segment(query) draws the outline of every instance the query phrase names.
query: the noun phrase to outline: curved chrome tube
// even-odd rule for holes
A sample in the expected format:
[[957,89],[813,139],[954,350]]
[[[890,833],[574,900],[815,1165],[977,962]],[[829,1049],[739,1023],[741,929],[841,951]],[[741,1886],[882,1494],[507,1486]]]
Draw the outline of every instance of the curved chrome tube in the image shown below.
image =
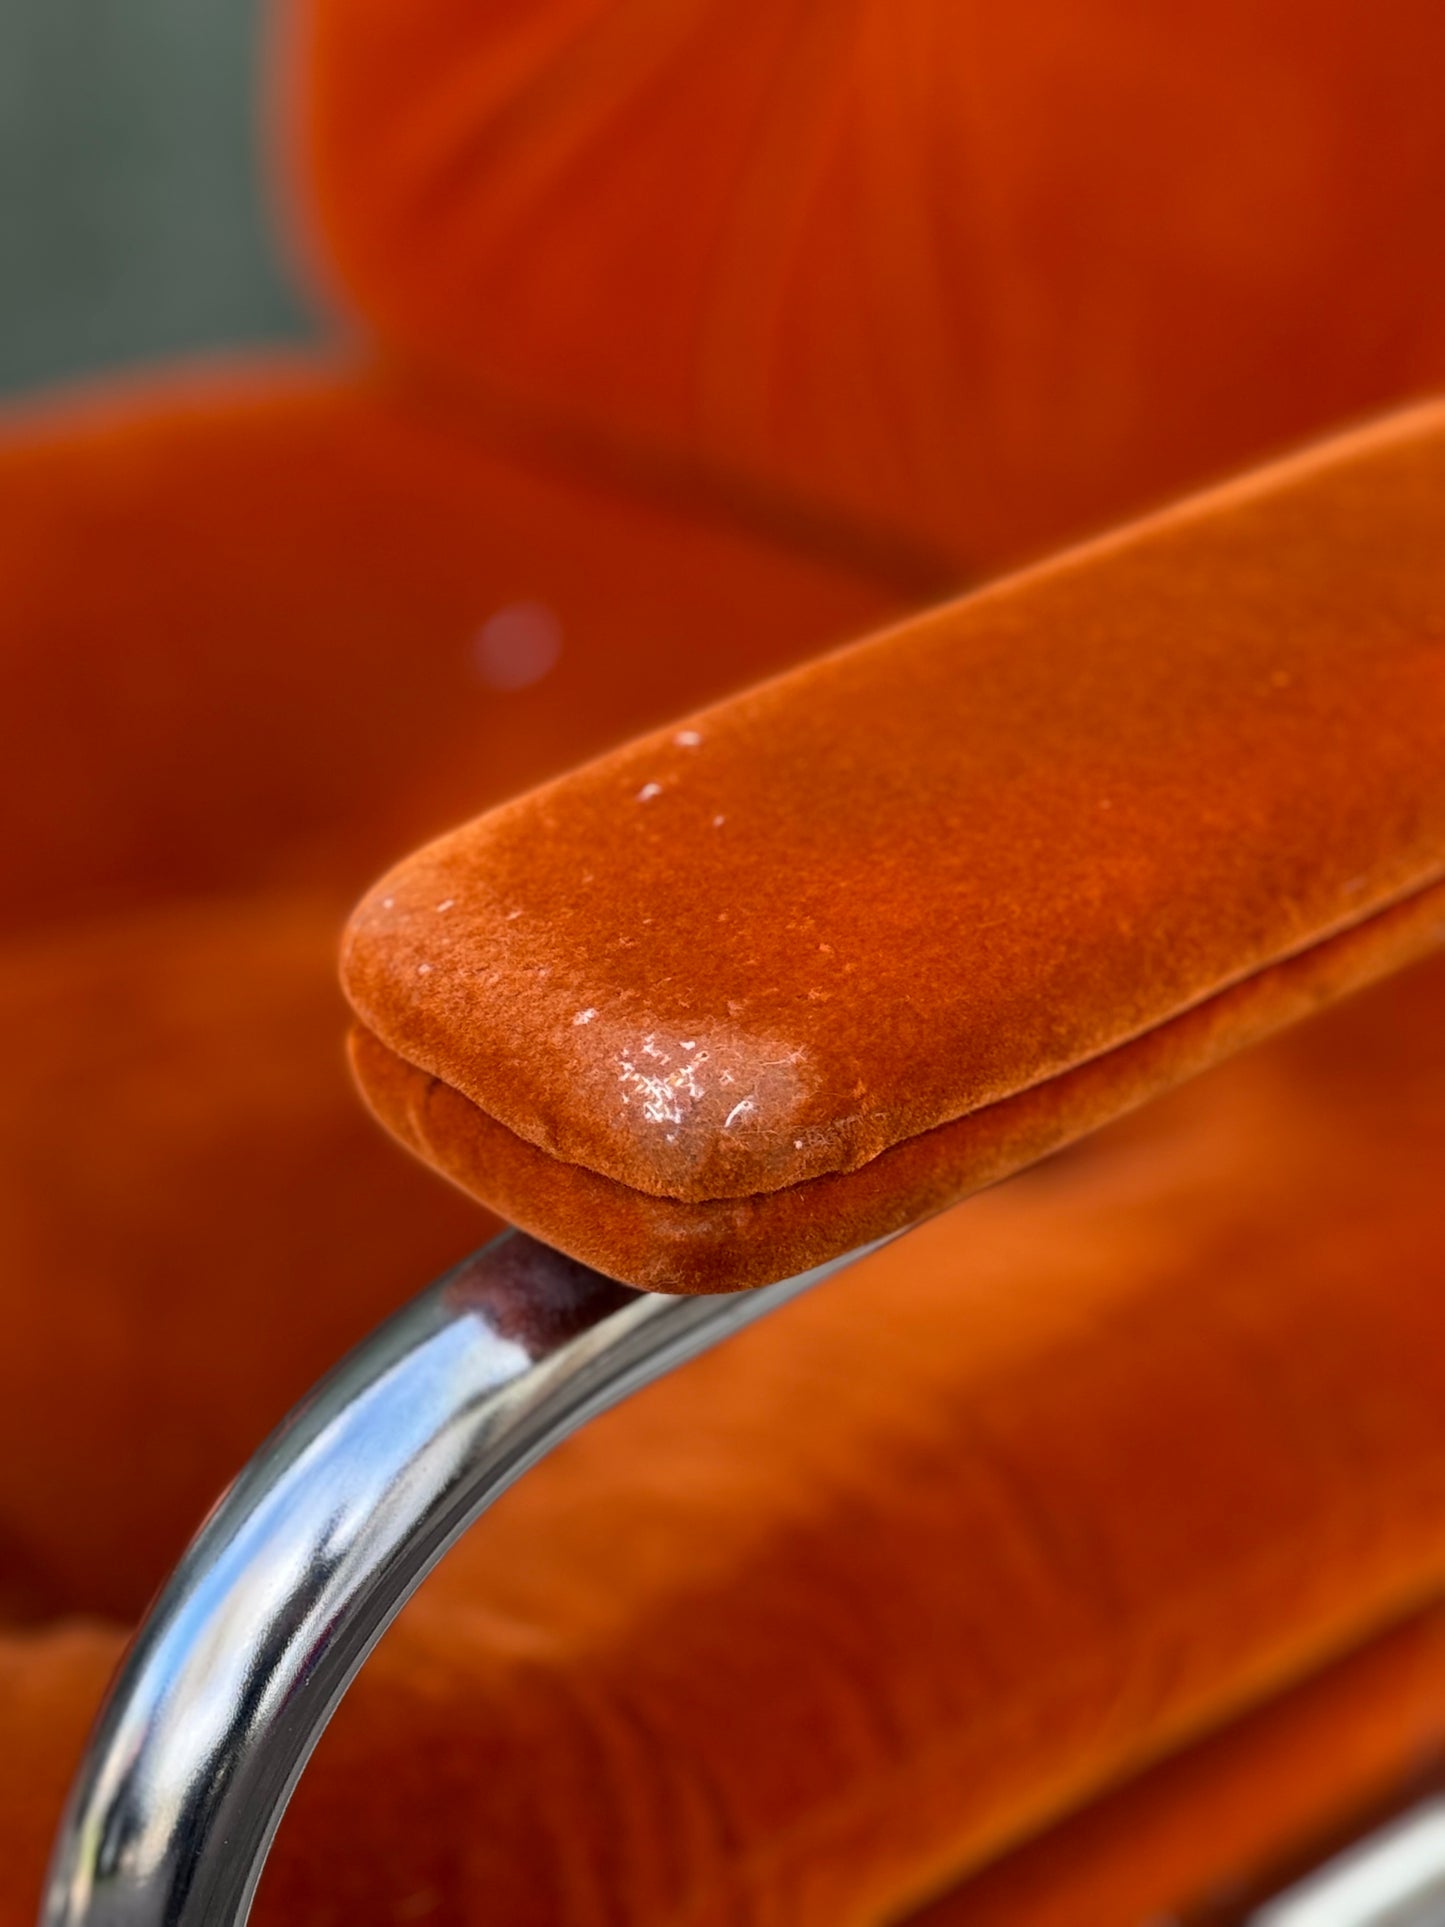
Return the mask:
[[507,1485],[589,1417],[821,1280],[861,1252],[764,1289],[719,1297],[660,1297],[618,1285],[518,1232],[505,1234],[422,1294],[347,1358],[280,1427],[213,1510],[143,1625],[99,1719],[61,1824],[41,1916],[42,1927],[237,1927],[246,1919],[274,1832],[311,1751],[346,1689],[392,1619],[443,1554]]

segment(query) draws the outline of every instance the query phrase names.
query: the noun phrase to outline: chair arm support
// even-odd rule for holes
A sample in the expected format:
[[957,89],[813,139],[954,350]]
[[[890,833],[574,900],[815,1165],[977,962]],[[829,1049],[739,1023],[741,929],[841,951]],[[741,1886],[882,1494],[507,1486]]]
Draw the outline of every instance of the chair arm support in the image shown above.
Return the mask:
[[280,1818],[319,1736],[374,1645],[433,1566],[507,1485],[589,1418],[816,1283],[851,1257],[753,1293],[713,1298],[659,1297],[617,1284],[520,1233],[507,1232],[421,1294],[343,1361],[272,1435],[203,1525],[138,1635],[100,1716],[61,1823],[41,1916],[42,1927],[238,1927],[246,1918]]
[[723,1291],[769,1282],[914,1222],[1445,939],[1445,408],[1436,403],[1304,452],[742,694],[480,817],[408,858],[373,890],[352,918],[342,976],[358,1020],[353,1061],[373,1108],[404,1141],[508,1219],[610,1275],[661,1290]]

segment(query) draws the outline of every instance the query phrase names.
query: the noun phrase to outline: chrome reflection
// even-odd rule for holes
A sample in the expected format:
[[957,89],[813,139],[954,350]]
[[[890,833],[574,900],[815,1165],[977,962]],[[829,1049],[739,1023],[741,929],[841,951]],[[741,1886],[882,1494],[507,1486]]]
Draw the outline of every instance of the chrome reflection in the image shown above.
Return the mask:
[[770,1287],[723,1297],[667,1298],[623,1287],[520,1233],[506,1233],[398,1313],[322,1382],[270,1439],[210,1515],[139,1633],[101,1715],[61,1824],[41,1916],[42,1927],[226,1927],[244,1921],[285,1805],[326,1723],[375,1642],[441,1556],[511,1481],[588,1418],[865,1254],[861,1251]]
[[1424,1803],[1331,1860],[1251,1915],[1247,1927],[1445,1927],[1445,1796]]

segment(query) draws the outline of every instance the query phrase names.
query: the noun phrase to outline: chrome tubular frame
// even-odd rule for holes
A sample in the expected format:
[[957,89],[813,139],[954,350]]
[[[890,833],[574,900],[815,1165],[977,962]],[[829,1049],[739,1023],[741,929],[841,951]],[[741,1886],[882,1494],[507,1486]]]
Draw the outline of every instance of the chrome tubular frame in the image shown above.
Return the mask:
[[1445,1799],[1438,1795],[1424,1801],[1337,1855],[1251,1914],[1245,1927],[1438,1927],[1445,1918]]
[[[140,1630],[100,1715],[61,1823],[41,1915],[42,1927],[241,1927],[287,1802],[326,1724],[374,1645],[431,1569],[501,1491],[584,1421],[854,1261],[862,1251],[764,1289],[717,1297],[664,1297],[623,1287],[522,1234],[510,1231],[473,1256],[394,1316],[328,1376],[279,1428],[212,1511]],[[1250,1927],[1429,1927],[1445,1919],[1445,1804],[1436,1799],[1383,1830],[1249,1916]]]
[[322,1730],[373,1646],[434,1564],[509,1483],[587,1419],[864,1254],[860,1252],[767,1288],[718,1297],[668,1297],[632,1291],[517,1232],[504,1234],[399,1312],[326,1378],[281,1426],[213,1510],[143,1625],[103,1709],[62,1819],[41,1914],[42,1927],[238,1927],[246,1918],[281,1815]]

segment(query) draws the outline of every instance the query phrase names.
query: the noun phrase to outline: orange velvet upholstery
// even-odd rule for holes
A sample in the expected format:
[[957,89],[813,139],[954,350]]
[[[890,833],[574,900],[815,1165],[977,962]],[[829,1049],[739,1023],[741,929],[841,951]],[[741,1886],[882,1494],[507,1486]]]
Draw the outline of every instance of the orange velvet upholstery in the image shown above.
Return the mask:
[[[321,1747],[280,1838],[257,1918],[281,1923],[401,1919],[422,1894],[438,1919],[557,1923],[779,1920],[806,1927],[886,1920],[1060,1815],[1418,1609],[1445,1584],[1445,1250],[1439,1237],[1445,966],[1435,959],[1204,1077],[1069,1154],[935,1222],[600,1421],[522,1482],[435,1576],[369,1666]],[[1263,1780],[1253,1856],[1445,1741],[1438,1695],[1406,1709],[1389,1696],[1313,1792]],[[32,1702],[73,1735],[73,1701],[96,1687],[95,1645],[82,1643]],[[39,1850],[0,1802],[6,1860]],[[151,1392],[157,1418],[195,1395],[174,1378]],[[1165,1840],[1159,1876],[1197,1882]],[[16,1687],[5,1714],[19,1739],[27,1709]],[[59,1312],[50,1345],[62,1359],[70,1321]]]
[[[333,1904],[338,1923],[387,1864],[442,1896],[487,1892],[504,1920],[767,1921],[817,1927],[886,1921],[1115,1780],[1261,1700],[1437,1595],[1445,1577],[1445,1254],[1436,1177],[1445,1148],[1445,962],[1435,959],[1188,1085],[1094,1141],[922,1228],[601,1421],[516,1488],[434,1579],[354,1708],[343,1708],[278,1847],[273,1920]],[[411,1739],[415,1805],[397,1792],[402,1734]],[[356,1815],[362,1788],[381,1785],[392,1817]],[[416,1818],[428,1796],[447,1816],[434,1831]]]
[[[1440,10],[1237,0],[1153,23],[1136,9],[857,3],[296,0],[278,36],[293,219],[343,306],[348,348],[111,385],[10,412],[0,440],[0,653],[10,726],[0,767],[7,888],[0,895],[0,1927],[28,1924],[70,1761],[129,1626],[210,1497],[307,1382],[392,1304],[491,1232],[490,1215],[385,1141],[348,1085],[334,950],[347,903],[398,852],[613,745],[905,614],[964,580],[1439,378],[1442,368]],[[879,1927],[959,1881],[954,1920],[1115,1927],[1336,1826],[1438,1749],[1445,1435],[1441,965],[1431,961],[1230,1064],[936,1223],[586,1432],[519,1488],[422,1593],[349,1697],[282,1832],[257,1916],[289,1927],[495,1920],[499,1927]],[[1231,1003],[1110,1054],[1130,1090],[1045,1086],[1053,1127],[1071,1088],[1081,1126],[1243,1040]],[[1384,966],[1405,906],[1265,984],[1260,1030]],[[504,1204],[519,1216],[570,1168],[515,1137]],[[1017,1164],[1046,1147],[1025,1093],[997,1145]]]
[[304,0],[293,23],[292,144],[309,185],[309,231],[318,269],[396,357],[473,392],[498,418],[594,461],[647,463],[797,505],[970,572],[1041,550],[1332,424],[1445,380],[1445,264],[1437,240],[1445,157],[1435,78],[1445,64],[1445,18],[1433,0],[1217,0],[1156,13],[1129,0],[828,0],[493,0],[480,17],[472,0]]
[[[318,882],[343,906],[382,861],[486,799],[499,799],[615,740],[905,607],[907,588],[845,558],[822,557],[730,521],[508,455],[366,368],[262,362],[110,388],[12,416],[0,442],[0,570],[5,684],[26,720],[0,763],[0,810],[28,833],[10,839],[5,924],[188,891]],[[487,623],[518,607],[533,612],[556,656],[513,665],[488,650]]]
[[[751,691],[498,809],[409,858],[373,888],[350,923],[343,980],[364,1026],[354,1060],[383,1117],[446,1171],[550,1240],[629,1281],[685,1291],[764,1282],[900,1229],[1305,1009],[1445,939],[1445,411],[1432,407],[1296,459]],[[541,1152],[564,1168],[529,1197]]]
[[[891,595],[873,579],[497,457],[347,372],[258,366],[105,395],[15,423],[0,455],[4,683],[25,716],[0,761],[11,838],[3,913],[13,932],[0,958],[6,1073],[0,1091],[0,1275],[8,1282],[7,1345],[0,1349],[0,1455],[35,1470],[0,1494],[0,1537],[26,1589],[49,1604],[137,1613],[219,1487],[321,1370],[404,1295],[487,1236],[494,1221],[393,1155],[361,1112],[345,1066],[335,947],[347,900],[397,839],[443,825],[462,797],[504,793],[593,749],[621,727],[716,690],[726,642],[747,622],[745,648],[759,666],[872,620]],[[477,637],[494,613],[523,601],[557,611],[562,651],[550,675],[528,688],[497,688],[478,673]],[[42,1371],[59,1294],[74,1318],[59,1384]],[[697,648],[673,648],[675,625],[687,624]]]
[[1438,1783],[1445,1760],[1437,1714],[1445,1665],[1445,1616],[1437,1606],[1287,1694],[1102,1799],[911,1917],[911,1927],[1079,1927],[1080,1923],[1182,1922],[1189,1927],[1218,1927],[1305,1873]]

